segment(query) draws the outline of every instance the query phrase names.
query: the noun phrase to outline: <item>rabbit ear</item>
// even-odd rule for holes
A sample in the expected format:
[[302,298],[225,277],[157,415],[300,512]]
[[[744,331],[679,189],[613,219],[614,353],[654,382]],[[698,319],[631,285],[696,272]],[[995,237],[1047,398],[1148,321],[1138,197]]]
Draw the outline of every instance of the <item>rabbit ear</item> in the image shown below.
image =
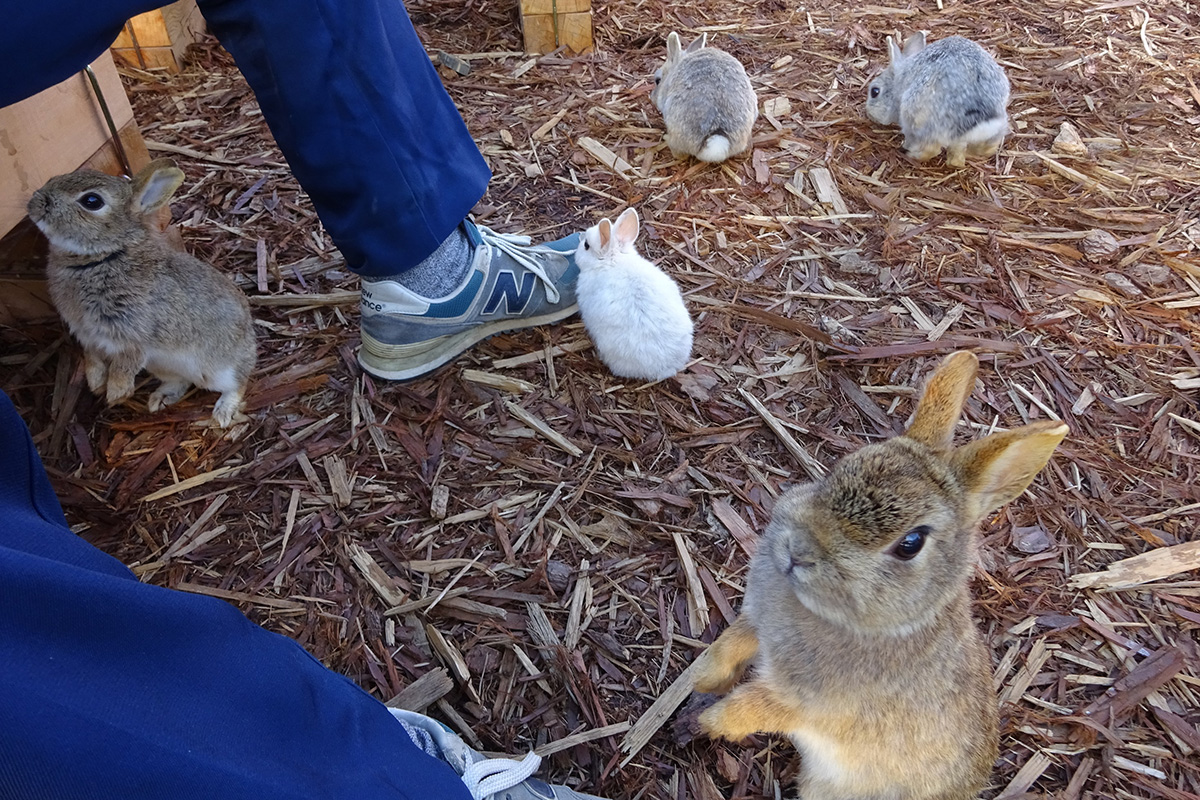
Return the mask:
[[929,378],[906,436],[922,443],[937,451],[948,451],[951,445],[954,430],[966,401],[974,388],[978,362],[977,356],[968,351],[959,351],[948,356]]
[[691,42],[685,52],[691,53],[695,52],[705,47],[707,42],[707,33],[702,33],[700,37],[698,37]]
[[905,42],[902,54],[906,57],[911,57],[925,48],[926,44],[926,34],[922,31],[918,31],[909,37]]
[[151,162],[136,175],[133,182],[132,208],[135,212],[146,213],[158,208],[167,203],[184,180],[184,174],[170,159],[160,159]]
[[893,37],[889,36],[887,38],[887,44],[889,56],[889,64],[895,64],[901,60],[902,60],[902,54]]
[[962,478],[972,522],[976,522],[992,511],[1019,496],[1047,462],[1057,446],[1069,431],[1068,425],[1060,421],[1043,421],[986,437],[956,450],[951,454],[950,465]]
[[614,231],[617,249],[625,250],[632,247],[637,238],[639,230],[639,219],[636,210],[632,207],[627,209],[618,217],[614,227]]
[[667,58],[668,62],[675,62],[680,56],[682,51],[680,38],[676,32],[671,32],[668,36],[667,42],[668,52]]
[[600,242],[599,250],[602,254],[608,251],[612,240],[612,225],[609,219],[603,218],[598,225],[598,230]]

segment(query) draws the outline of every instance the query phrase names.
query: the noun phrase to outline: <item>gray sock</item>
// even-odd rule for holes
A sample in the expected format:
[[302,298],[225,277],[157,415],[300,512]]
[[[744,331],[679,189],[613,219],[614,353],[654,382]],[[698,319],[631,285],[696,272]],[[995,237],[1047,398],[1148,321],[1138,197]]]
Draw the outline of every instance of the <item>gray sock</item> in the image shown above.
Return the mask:
[[425,753],[434,757],[441,758],[441,752],[430,733],[422,729],[412,725],[403,720],[398,720],[408,734],[415,745]]
[[444,298],[463,283],[471,267],[473,252],[470,242],[462,226],[457,226],[432,254],[416,266],[396,276],[394,280],[417,294],[430,299]]

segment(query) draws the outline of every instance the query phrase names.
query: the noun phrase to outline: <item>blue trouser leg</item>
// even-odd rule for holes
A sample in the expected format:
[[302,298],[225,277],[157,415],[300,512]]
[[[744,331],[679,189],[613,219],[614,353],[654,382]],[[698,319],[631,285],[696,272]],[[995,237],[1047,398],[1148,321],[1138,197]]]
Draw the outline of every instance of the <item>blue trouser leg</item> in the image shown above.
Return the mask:
[[259,800],[313,798],[387,798],[464,800],[470,795],[451,767],[419,750],[382,705],[344,678],[329,671],[292,641],[259,628],[226,602],[140,583],[124,566],[70,533],[28,433],[6,395],[0,392],[0,800],[99,798],[204,798]]
[[[454,230],[485,191],[491,174],[428,58],[400,0],[201,0],[200,7],[215,34],[233,55],[260,103],[263,114],[292,170],[312,200],[324,226],[354,271],[380,277],[403,271],[422,261]],[[38,2],[13,3],[0,27],[0,105],[11,103],[72,75],[111,44],[125,18],[158,5],[154,0]]]

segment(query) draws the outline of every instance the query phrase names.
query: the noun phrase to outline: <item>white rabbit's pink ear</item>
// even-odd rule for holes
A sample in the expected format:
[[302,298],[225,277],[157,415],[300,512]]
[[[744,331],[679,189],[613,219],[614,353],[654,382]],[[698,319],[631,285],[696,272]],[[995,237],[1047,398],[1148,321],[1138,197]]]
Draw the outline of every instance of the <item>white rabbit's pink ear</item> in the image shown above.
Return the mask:
[[612,224],[608,218],[603,218],[598,225],[599,243],[599,252],[604,253],[608,251],[612,240]]
[[135,212],[143,214],[154,210],[166,204],[184,180],[184,174],[170,159],[158,159],[150,163],[135,176],[133,183],[132,207]]
[[893,37],[889,36],[887,38],[887,44],[890,64],[895,64],[901,60],[903,56],[901,51]]
[[915,55],[924,49],[926,45],[926,35],[924,31],[919,31],[909,36],[905,42],[903,50],[903,56],[908,57]]
[[685,52],[692,53],[698,51],[706,46],[707,40],[707,33],[702,33],[700,37],[698,37],[691,42]]
[[614,227],[616,244],[617,249],[622,250],[632,249],[639,233],[639,219],[636,210],[632,207],[627,209],[618,217]]
[[667,42],[667,47],[668,51],[667,62],[674,62],[680,57],[682,50],[680,38],[676,32],[672,32],[668,35]]

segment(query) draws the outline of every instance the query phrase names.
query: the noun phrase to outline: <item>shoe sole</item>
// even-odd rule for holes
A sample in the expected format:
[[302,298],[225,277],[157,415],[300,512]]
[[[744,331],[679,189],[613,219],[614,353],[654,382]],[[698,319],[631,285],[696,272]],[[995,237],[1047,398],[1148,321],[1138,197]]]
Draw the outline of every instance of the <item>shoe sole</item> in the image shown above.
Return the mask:
[[555,323],[567,319],[579,310],[576,304],[542,316],[523,318],[512,318],[472,327],[461,332],[412,344],[390,345],[377,341],[363,331],[362,336],[363,344],[358,353],[358,360],[362,368],[374,377],[392,381],[405,381],[420,377],[448,363],[478,343],[496,334]]

